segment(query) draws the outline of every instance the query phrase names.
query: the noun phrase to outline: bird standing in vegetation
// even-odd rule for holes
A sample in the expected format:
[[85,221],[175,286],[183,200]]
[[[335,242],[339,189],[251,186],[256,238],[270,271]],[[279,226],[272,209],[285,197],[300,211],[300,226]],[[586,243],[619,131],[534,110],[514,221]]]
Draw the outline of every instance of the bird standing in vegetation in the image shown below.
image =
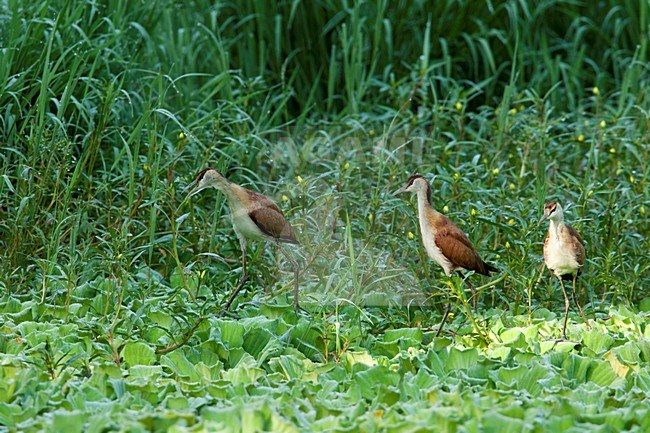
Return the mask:
[[581,235],[572,227],[564,223],[563,208],[556,202],[545,203],[543,214],[538,224],[547,219],[550,221],[548,233],[544,243],[543,253],[546,266],[558,279],[562,288],[565,301],[565,316],[562,334],[563,339],[566,339],[566,330],[570,303],[563,280],[572,280],[572,296],[582,317],[589,329],[589,323],[576,297],[576,278],[581,274],[585,259],[585,251]]
[[277,205],[269,198],[257,192],[249,190],[229,181],[213,168],[206,168],[199,173],[194,181],[189,187],[196,185],[192,191],[188,194],[188,198],[202,190],[211,187],[222,191],[226,197],[234,229],[239,240],[242,254],[242,276],[238,284],[233,291],[224,308],[228,310],[247,279],[247,271],[246,252],[247,240],[253,240],[270,241],[278,245],[279,249],[293,266],[294,274],[294,308],[299,309],[298,294],[298,264],[281,247],[281,243],[299,244],[293,228]]
[[[481,259],[467,236],[448,218],[434,209],[431,200],[431,187],[423,176],[417,174],[410,177],[405,185],[392,194],[396,195],[403,192],[417,192],[419,220],[423,243],[429,256],[442,267],[446,275],[450,276],[455,270],[462,274],[462,270],[474,271],[480,274],[487,275],[498,270]],[[448,304],[443,316],[437,335],[440,334],[449,313],[450,305]]]

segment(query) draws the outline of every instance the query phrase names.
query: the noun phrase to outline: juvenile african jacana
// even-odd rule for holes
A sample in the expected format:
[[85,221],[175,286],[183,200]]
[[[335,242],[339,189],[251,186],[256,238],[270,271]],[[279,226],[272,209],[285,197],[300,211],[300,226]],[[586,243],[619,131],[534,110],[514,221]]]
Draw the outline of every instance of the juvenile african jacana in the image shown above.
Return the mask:
[[570,303],[563,280],[572,280],[572,297],[580,313],[588,328],[591,327],[576,297],[576,279],[582,272],[585,259],[585,252],[583,238],[574,228],[564,222],[563,208],[556,202],[545,203],[543,214],[538,224],[547,219],[550,221],[548,233],[544,242],[543,253],[546,266],[558,279],[562,288],[565,302],[565,316],[562,334],[563,339],[566,339],[566,330]]
[[[430,258],[441,266],[448,277],[456,270],[462,274],[462,270],[473,271],[480,274],[488,275],[492,272],[497,272],[496,268],[481,259],[466,234],[459,229],[450,219],[433,208],[431,198],[431,186],[423,176],[417,174],[410,177],[405,185],[392,194],[396,195],[403,192],[413,192],[417,193],[419,220],[423,243]],[[444,314],[437,335],[441,332],[448,314],[450,305],[448,304]]]
[[228,310],[247,279],[246,245],[248,240],[269,241],[275,243],[294,268],[294,308],[299,309],[298,294],[298,263],[283,250],[282,243],[299,245],[293,228],[280,209],[272,200],[260,193],[247,189],[228,180],[213,168],[206,168],[197,175],[195,181],[187,187],[195,186],[193,190],[188,194],[188,198],[204,189],[212,187],[223,192],[226,198],[235,232],[239,240],[242,254],[242,277],[229,298],[224,308]]

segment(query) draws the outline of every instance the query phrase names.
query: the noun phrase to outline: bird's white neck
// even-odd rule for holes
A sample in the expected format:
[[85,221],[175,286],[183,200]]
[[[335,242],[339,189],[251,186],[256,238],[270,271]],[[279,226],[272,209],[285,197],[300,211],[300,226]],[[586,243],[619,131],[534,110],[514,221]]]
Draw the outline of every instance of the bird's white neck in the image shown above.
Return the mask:
[[549,229],[549,233],[552,238],[560,240],[559,239],[559,234],[564,223],[562,220],[556,220],[552,219],[550,220]]
[[424,218],[427,213],[431,213],[436,214],[437,212],[429,201],[427,191],[417,191],[418,207],[418,211],[420,216],[420,220],[421,224],[424,224]]

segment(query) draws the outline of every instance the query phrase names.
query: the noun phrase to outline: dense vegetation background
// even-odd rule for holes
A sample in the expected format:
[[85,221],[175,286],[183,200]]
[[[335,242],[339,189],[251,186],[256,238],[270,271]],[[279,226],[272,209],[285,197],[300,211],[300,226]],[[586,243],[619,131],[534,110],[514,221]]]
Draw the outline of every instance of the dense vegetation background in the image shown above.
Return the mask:
[[[106,1],[37,1],[0,0],[0,177],[0,427],[12,431],[427,431],[648,431],[650,383],[649,272],[650,77],[648,55],[650,3],[645,1],[511,1],[320,2]],[[299,232],[302,248],[292,251],[301,262],[301,300],[307,311],[296,316],[288,301],[293,273],[272,247],[251,246],[248,257],[255,275],[240,298],[234,316],[221,316],[223,303],[239,277],[238,247],[221,194],[208,191],[185,202],[183,188],[207,165],[217,166],[232,180],[275,198]],[[501,273],[491,279],[471,275],[480,296],[468,300],[459,278],[447,280],[421,247],[413,201],[389,196],[415,171],[433,180],[435,206],[456,221]],[[567,218],[586,238],[588,261],[577,292],[593,325],[590,331],[572,312],[568,341],[559,343],[563,296],[540,262],[545,227],[536,226],[544,202],[555,198],[565,203]],[[433,338],[447,297],[456,305],[449,333]]]

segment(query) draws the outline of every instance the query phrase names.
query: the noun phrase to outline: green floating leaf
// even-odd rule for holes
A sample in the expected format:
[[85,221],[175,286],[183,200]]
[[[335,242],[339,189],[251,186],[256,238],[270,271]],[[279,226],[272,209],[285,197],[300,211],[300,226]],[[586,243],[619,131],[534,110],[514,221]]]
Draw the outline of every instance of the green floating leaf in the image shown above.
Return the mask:
[[81,432],[84,424],[84,414],[80,411],[68,411],[60,410],[53,413],[53,419],[50,431],[58,433],[60,432],[73,433]]
[[598,329],[596,327],[592,327],[592,329],[584,334],[582,341],[582,345],[583,344],[597,354],[603,353],[611,347],[615,340],[611,336],[606,333],[602,332]]
[[15,426],[16,422],[15,418],[17,417],[22,413],[22,409],[19,405],[6,403],[0,403],[0,424],[9,427]]
[[220,320],[217,322],[221,333],[221,342],[229,348],[242,348],[244,341],[245,328],[240,324],[236,321],[232,320]]
[[519,365],[513,368],[502,368],[498,370],[498,378],[510,388],[527,390],[532,396],[539,396],[544,388],[544,381],[549,379],[553,375],[552,368],[547,365],[543,365],[538,362],[534,362],[529,365]]
[[650,397],[650,371],[646,368],[643,369],[636,372],[634,380],[635,386],[639,388],[643,392]]
[[604,386],[608,386],[612,384],[618,377],[617,375],[611,367],[609,362],[601,361],[593,361],[597,364],[591,371],[589,375],[589,380],[599,385]]
[[522,419],[514,418],[507,416],[495,411],[491,411],[483,415],[481,422],[482,426],[481,432],[488,433],[521,433],[524,429],[524,423]]
[[564,361],[561,365],[563,371],[567,378],[575,380],[581,383],[586,382],[588,376],[589,370],[592,366],[592,359],[571,353],[567,353]]
[[265,376],[266,372],[257,366],[257,362],[253,357],[246,353],[245,352],[237,365],[223,372],[223,379],[230,381],[234,385],[241,385],[239,384],[247,385],[256,383],[258,379]]
[[624,378],[628,373],[630,369],[629,367],[621,363],[616,355],[613,350],[611,350],[604,354],[604,358],[608,361],[613,372],[619,377]]
[[641,356],[640,358],[641,351],[639,345],[634,341],[627,341],[624,345],[616,347],[612,351],[621,361],[628,365],[639,365],[641,362]]
[[156,357],[154,348],[146,343],[140,342],[127,342],[122,352],[122,356],[126,362],[131,366],[140,365],[153,365],[156,361]]
[[355,364],[360,363],[369,366],[373,366],[378,364],[377,360],[371,355],[366,351],[346,351],[345,354],[346,365],[350,367],[354,366]]
[[279,357],[271,359],[269,363],[273,370],[281,372],[288,380],[301,378],[309,369],[305,367],[311,366],[313,368],[311,361],[304,358],[299,359],[295,356],[289,356],[283,355]]
[[396,341],[400,339],[404,339],[411,340],[418,343],[422,343],[422,330],[419,328],[403,328],[399,329],[394,329],[386,330],[383,337],[385,342],[391,342]]
[[380,388],[385,387],[395,387],[399,382],[400,378],[399,374],[382,365],[378,365],[357,373],[354,379],[359,386],[360,393],[366,400],[373,400],[378,393]]
[[145,365],[134,365],[129,370],[129,376],[133,378],[144,378],[150,381],[156,380],[162,376],[162,366],[158,365],[153,366]]
[[245,333],[242,345],[245,351],[252,355],[253,357],[257,357],[265,348],[269,342],[271,338],[271,334],[266,330],[257,328]]
[[478,351],[474,348],[470,348],[462,350],[455,347],[451,347],[449,351],[449,357],[445,365],[445,371],[451,371],[461,369],[467,369],[477,364],[479,357]]
[[182,351],[177,350],[165,355],[163,355],[160,360],[160,364],[167,367],[178,376],[192,382],[200,382],[200,376],[196,370],[195,366],[187,359]]

